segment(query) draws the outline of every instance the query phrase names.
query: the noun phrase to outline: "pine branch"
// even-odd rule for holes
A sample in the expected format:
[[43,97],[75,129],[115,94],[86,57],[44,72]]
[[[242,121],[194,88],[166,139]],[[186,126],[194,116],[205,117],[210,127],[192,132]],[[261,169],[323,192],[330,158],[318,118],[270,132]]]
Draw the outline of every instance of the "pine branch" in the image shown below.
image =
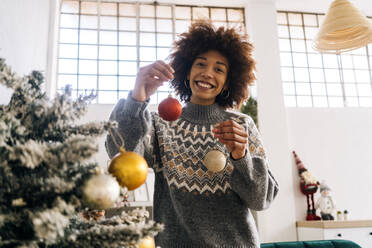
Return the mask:
[[141,209],[135,209],[128,212],[124,212],[119,216],[115,216],[109,219],[103,219],[100,221],[85,221],[76,216],[71,219],[70,226],[66,233],[68,237],[55,247],[68,247],[72,245],[80,247],[112,247],[117,248],[122,247],[135,248],[137,243],[146,236],[154,236],[159,232],[163,230],[163,225],[156,223],[152,221],[146,222],[146,218],[148,217],[148,211]]
[[5,60],[2,58],[0,58],[0,83],[9,88],[15,89],[16,88],[21,84],[20,79],[20,77],[19,79],[7,64],[6,66]]
[[68,135],[78,135],[76,134],[85,135],[89,135],[95,137],[100,136],[109,130],[117,127],[117,123],[113,121],[108,121],[110,122],[93,123],[93,122],[76,126],[71,126],[67,129],[63,130],[68,133],[70,134]]

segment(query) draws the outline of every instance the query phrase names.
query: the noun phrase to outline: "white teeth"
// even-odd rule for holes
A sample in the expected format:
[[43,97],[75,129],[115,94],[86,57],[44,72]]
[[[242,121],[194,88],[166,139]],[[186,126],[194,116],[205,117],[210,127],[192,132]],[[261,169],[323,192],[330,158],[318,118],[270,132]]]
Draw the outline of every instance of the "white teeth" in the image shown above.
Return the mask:
[[200,82],[200,81],[196,81],[197,85],[202,86],[200,87],[208,88],[209,89],[213,87],[210,85],[211,84]]

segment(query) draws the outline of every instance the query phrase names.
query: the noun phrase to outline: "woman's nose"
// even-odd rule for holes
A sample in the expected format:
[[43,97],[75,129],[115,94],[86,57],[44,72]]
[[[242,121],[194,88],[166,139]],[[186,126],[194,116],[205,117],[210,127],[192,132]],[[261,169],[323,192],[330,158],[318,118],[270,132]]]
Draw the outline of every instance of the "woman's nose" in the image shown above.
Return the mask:
[[206,78],[212,78],[212,69],[210,68],[206,68],[205,71],[202,72],[202,76]]

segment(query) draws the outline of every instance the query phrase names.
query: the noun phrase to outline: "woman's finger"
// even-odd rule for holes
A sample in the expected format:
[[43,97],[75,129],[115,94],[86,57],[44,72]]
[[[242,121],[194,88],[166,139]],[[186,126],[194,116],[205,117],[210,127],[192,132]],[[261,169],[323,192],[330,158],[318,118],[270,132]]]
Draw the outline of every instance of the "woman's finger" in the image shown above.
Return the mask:
[[248,136],[248,135],[245,131],[245,130],[240,129],[236,127],[222,127],[224,128],[219,128],[214,131],[215,134],[234,134],[243,137],[247,138]]
[[226,134],[230,133],[234,134],[247,138],[248,136],[243,126],[240,125],[233,121],[226,121],[228,122],[224,122],[217,125],[215,127],[212,131],[216,134]]
[[245,153],[246,147],[246,145],[245,144],[233,141],[226,141],[218,139],[220,140],[218,141],[225,145],[228,151],[231,152],[236,152]]
[[226,145],[226,146],[231,148],[230,152],[238,150],[245,150],[245,148],[246,148],[244,144],[238,142],[232,141],[227,141],[225,145]]
[[239,129],[243,131],[245,131],[245,128],[241,125],[236,122],[237,121],[232,120],[229,120],[216,124],[214,128],[220,129],[221,128],[229,128],[233,127],[237,129]]
[[214,132],[214,136],[223,144],[224,144],[229,152],[240,158],[245,155],[248,138],[248,135],[245,130],[243,126],[232,120],[228,120],[217,124],[212,131]]
[[174,71],[173,70],[170,66],[163,62],[164,61],[158,60],[160,61],[157,61],[152,64],[153,68],[154,68],[162,74],[168,78],[168,80],[169,80],[173,79],[173,75]]
[[149,70],[147,75],[151,78],[153,78],[157,80],[159,79],[163,81],[168,81],[172,78],[169,77],[161,71],[156,68],[157,67],[151,67]]
[[168,64],[167,65],[164,61],[160,60],[159,60],[154,63],[156,65],[157,69],[158,69],[164,73],[169,75],[169,76],[173,77],[174,72],[175,72],[172,67]]
[[246,136],[243,136],[239,134],[235,133],[219,133],[215,134],[216,139],[217,138],[220,138],[225,141],[234,141],[245,144],[247,141],[248,140]]
[[149,78],[155,78],[157,79],[162,78],[162,79],[166,78],[168,80],[164,80],[167,81],[173,78],[173,70],[170,66],[166,64],[162,61],[157,61],[153,63],[143,67],[140,67],[139,72],[138,74]]

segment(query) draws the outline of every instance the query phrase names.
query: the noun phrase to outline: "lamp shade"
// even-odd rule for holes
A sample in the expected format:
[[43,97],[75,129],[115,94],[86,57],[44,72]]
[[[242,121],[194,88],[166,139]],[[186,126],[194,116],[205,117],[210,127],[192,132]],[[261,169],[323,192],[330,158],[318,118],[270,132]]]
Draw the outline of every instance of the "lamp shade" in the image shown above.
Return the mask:
[[332,2],[316,37],[313,44],[314,49],[321,52],[339,53],[348,51],[362,47],[372,42],[372,24],[352,3],[347,0],[336,0]]

